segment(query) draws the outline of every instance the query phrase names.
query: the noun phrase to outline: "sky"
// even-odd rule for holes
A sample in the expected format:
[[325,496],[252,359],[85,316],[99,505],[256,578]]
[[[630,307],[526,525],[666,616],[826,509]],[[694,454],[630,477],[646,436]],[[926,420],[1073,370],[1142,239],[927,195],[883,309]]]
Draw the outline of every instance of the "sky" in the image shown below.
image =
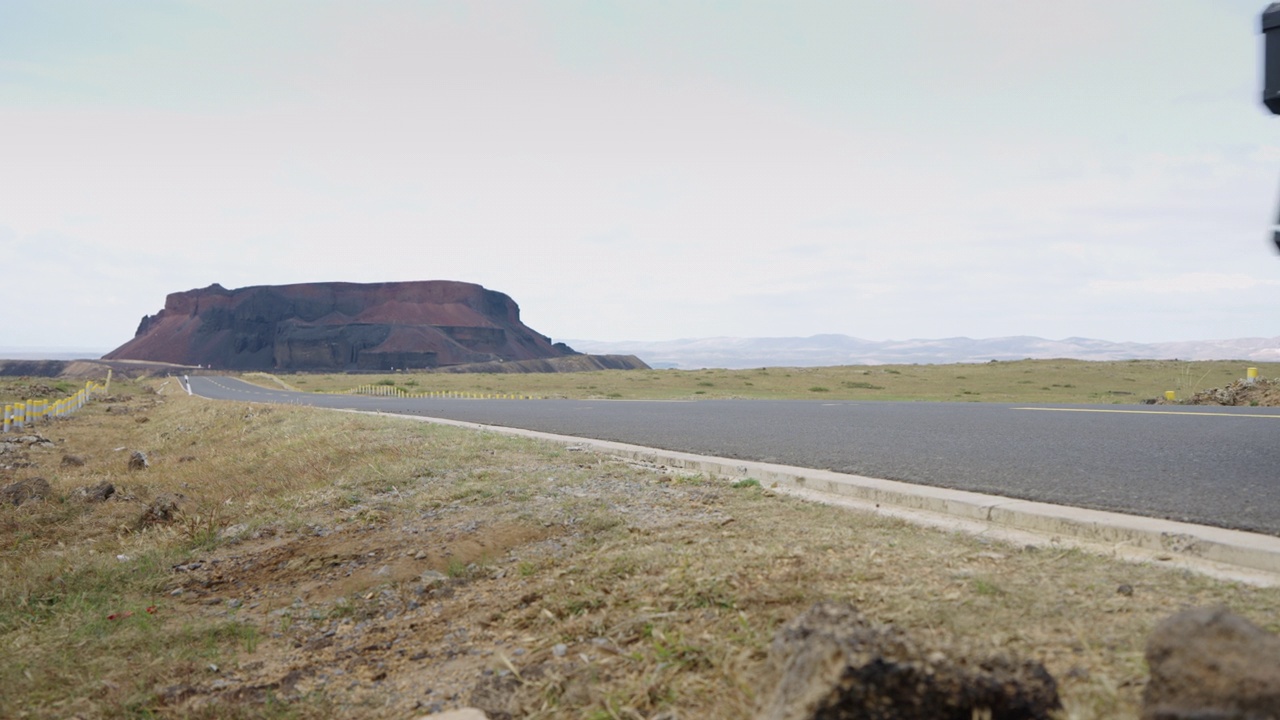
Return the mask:
[[0,347],[113,349],[132,337],[142,316],[160,311],[168,294],[218,283],[228,288],[309,282],[468,281],[509,294],[521,307],[523,322],[554,339],[631,340],[845,334],[874,340],[1025,335],[1148,342],[1280,335],[1280,257],[1269,240],[1280,196],[1280,121],[1260,104],[1261,2],[1238,0],[787,0],[326,1],[322,0],[0,0],[0,272],[8,307],[0,313]]

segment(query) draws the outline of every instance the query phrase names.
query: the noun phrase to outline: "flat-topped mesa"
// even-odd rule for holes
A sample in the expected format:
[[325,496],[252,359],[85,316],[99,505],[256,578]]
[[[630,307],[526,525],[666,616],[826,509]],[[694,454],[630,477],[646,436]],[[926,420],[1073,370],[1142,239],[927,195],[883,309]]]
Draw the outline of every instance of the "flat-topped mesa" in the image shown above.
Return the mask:
[[520,322],[518,305],[507,295],[469,283],[450,281],[418,281],[362,284],[340,282],[248,287],[228,291],[220,285],[170,294],[161,312],[143,318],[134,338],[103,357],[112,360],[144,360],[236,370],[378,370],[430,368],[477,362],[532,360],[576,355],[572,349],[532,330]]

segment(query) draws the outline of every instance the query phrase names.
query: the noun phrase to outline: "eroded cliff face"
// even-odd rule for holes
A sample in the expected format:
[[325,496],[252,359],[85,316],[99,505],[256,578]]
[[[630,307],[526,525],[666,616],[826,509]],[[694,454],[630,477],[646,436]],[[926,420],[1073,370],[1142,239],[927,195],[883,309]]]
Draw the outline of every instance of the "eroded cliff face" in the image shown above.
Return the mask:
[[576,354],[571,349],[531,330],[520,321],[518,305],[508,296],[474,284],[449,281],[425,281],[371,284],[325,283],[251,287],[229,290],[217,285],[168,295],[163,311],[143,318],[134,339],[105,355],[106,359],[145,360],[237,370],[388,370],[394,368],[427,368],[477,362],[544,359]]

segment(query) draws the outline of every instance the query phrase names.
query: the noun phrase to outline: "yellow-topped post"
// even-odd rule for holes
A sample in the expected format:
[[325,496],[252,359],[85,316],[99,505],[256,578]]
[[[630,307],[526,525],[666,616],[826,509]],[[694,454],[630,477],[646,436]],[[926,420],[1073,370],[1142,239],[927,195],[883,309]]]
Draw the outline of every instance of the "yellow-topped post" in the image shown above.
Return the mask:
[[1255,367],[1247,368],[1246,381],[1249,384],[1254,384],[1258,377],[1258,369]]

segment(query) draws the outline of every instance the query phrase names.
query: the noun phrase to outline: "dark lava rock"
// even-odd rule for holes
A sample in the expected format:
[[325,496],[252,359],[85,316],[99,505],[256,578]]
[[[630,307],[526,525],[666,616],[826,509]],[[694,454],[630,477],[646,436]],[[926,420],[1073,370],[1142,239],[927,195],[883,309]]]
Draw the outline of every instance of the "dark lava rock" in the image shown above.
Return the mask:
[[72,497],[77,500],[90,503],[97,502],[104,502],[114,496],[116,492],[114,485],[106,481],[102,481],[94,485],[80,487],[73,491]]
[[148,468],[150,464],[146,454],[140,451],[133,451],[130,455],[128,466],[129,470],[143,470]]
[[1146,657],[1151,677],[1143,692],[1143,720],[1280,720],[1280,638],[1221,607],[1190,609],[1169,617],[1157,625],[1148,641]]
[[1000,655],[978,655],[956,647],[921,645],[894,626],[871,623],[849,604],[824,601],[779,628],[770,648],[764,687],[773,689],[765,694],[757,717],[761,720],[967,720],[979,716],[997,720],[1048,720],[1060,705],[1056,682],[1041,664]]
[[186,499],[184,495],[175,493],[166,493],[157,496],[139,518],[139,526],[144,527],[159,524],[168,524],[177,519],[181,512]]
[[38,477],[18,481],[0,489],[0,502],[11,504],[17,506],[33,500],[41,500],[47,498],[51,493],[51,487],[45,479]]

